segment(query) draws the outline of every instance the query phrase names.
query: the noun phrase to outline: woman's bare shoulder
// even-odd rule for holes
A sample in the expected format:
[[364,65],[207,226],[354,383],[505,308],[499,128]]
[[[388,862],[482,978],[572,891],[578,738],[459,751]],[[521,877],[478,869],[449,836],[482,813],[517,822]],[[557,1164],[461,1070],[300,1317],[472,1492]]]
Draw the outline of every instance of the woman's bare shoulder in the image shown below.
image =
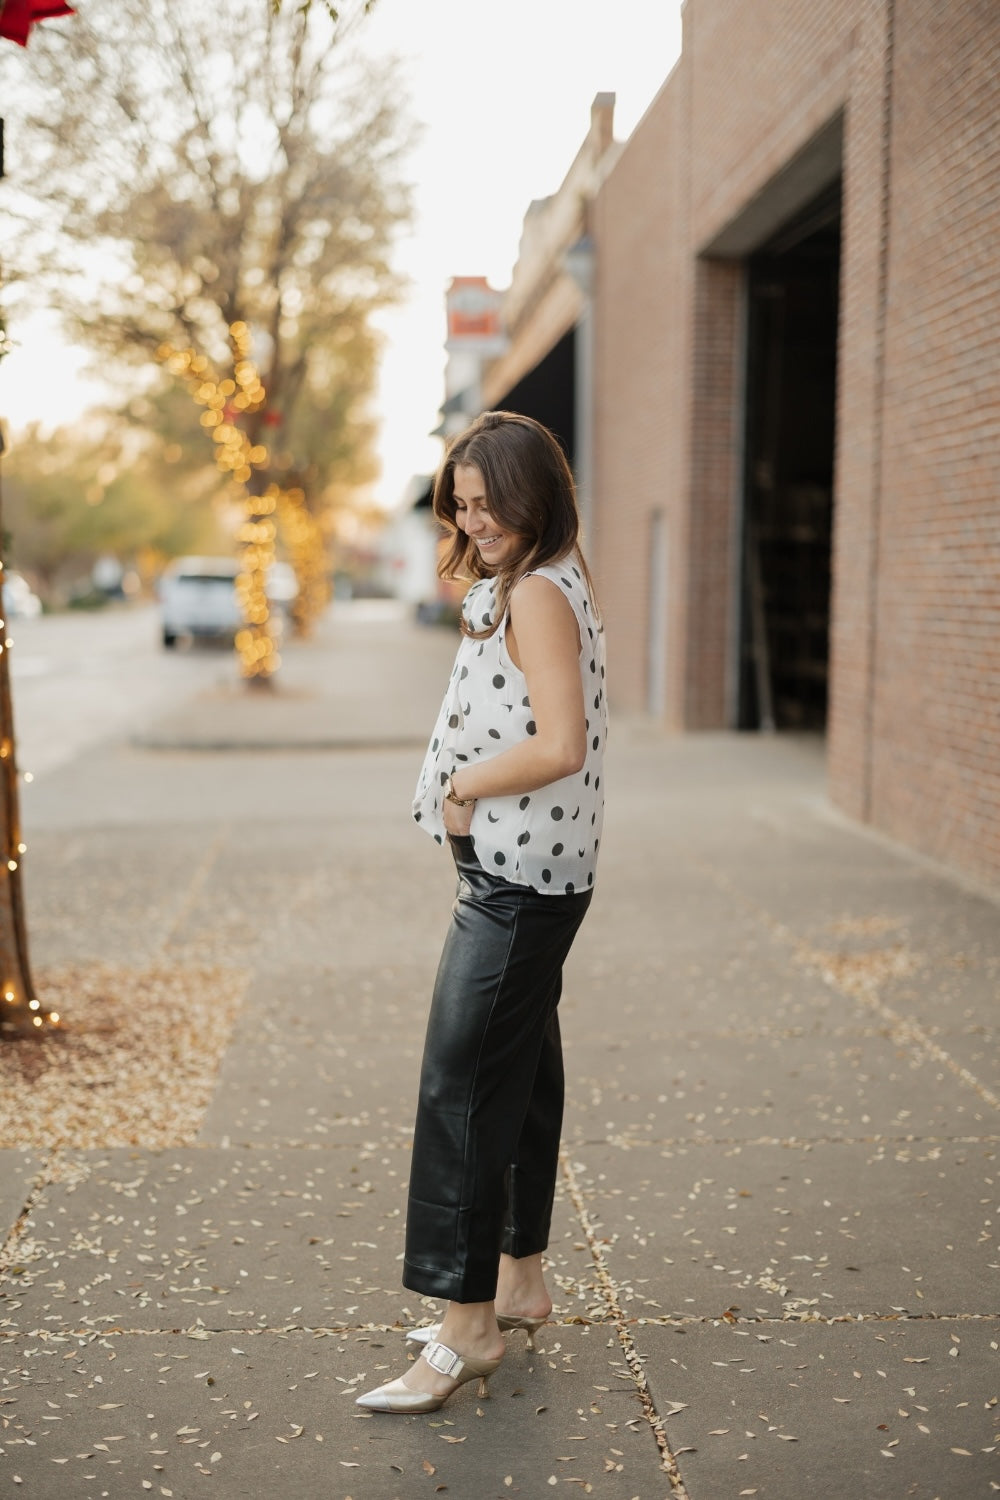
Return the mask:
[[573,612],[565,587],[561,586],[557,579],[548,572],[535,571],[525,575],[515,585],[510,595],[511,609],[526,608],[533,610],[559,610],[561,606]]
[[580,633],[575,611],[565,589],[554,579],[539,573],[530,573],[517,582],[510,596],[509,617],[515,641],[547,643],[555,648],[562,639],[579,647]]

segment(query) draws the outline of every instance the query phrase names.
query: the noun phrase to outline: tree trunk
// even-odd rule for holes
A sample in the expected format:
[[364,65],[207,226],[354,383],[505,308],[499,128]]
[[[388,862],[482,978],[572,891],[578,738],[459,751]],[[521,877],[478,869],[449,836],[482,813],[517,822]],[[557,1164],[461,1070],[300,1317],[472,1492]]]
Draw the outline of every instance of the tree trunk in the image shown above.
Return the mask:
[[[11,700],[6,625],[5,621],[0,633],[0,803],[0,986],[0,1037],[32,1034],[43,1029],[48,1020],[35,995],[30,969],[21,866],[22,846],[12,704]],[[0,536],[3,535],[2,508],[0,504]]]

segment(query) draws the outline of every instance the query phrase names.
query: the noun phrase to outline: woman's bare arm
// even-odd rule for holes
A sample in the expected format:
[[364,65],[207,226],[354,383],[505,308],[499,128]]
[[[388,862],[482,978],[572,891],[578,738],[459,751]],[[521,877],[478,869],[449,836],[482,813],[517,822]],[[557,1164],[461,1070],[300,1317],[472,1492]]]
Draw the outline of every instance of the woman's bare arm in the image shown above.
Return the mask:
[[[479,799],[529,792],[581,769],[586,756],[586,717],[579,665],[580,635],[574,610],[557,585],[534,574],[522,580],[511,594],[507,650],[525,677],[537,733],[491,758],[462,766],[453,776],[454,791],[461,798]],[[444,802],[445,827],[452,834],[467,834],[473,810]]]

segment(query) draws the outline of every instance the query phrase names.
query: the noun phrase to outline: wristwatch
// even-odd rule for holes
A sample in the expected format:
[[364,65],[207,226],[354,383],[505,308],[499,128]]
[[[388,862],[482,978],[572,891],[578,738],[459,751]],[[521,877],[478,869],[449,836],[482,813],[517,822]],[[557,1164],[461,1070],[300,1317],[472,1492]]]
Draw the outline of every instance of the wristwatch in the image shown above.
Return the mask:
[[453,777],[449,774],[446,783],[445,799],[454,804],[460,807],[467,807],[473,805],[476,800],[475,798],[460,798],[455,792],[453,784]]

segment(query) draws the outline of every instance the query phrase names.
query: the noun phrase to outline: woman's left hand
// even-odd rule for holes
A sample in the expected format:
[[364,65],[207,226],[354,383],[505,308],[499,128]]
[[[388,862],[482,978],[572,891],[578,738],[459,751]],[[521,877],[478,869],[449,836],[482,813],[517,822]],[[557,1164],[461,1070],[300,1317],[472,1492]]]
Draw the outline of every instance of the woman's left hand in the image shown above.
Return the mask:
[[450,835],[457,837],[464,837],[469,835],[475,805],[474,801],[464,807],[445,799],[443,805],[443,819],[446,832]]

